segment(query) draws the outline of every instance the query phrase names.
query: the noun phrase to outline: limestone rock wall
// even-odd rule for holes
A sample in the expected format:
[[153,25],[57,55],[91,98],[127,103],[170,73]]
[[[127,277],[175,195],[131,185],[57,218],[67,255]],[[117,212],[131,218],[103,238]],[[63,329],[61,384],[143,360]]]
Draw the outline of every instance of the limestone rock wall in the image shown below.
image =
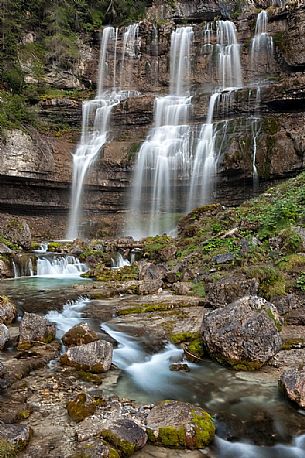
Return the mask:
[[[275,8],[269,0],[239,2],[227,0],[161,2],[156,0],[139,28],[139,48],[136,60],[126,61],[130,86],[139,92],[138,96],[127,99],[115,107],[112,114],[111,142],[106,144],[88,177],[84,202],[86,224],[98,231],[102,226],[101,221],[112,214],[119,214],[118,222],[126,208],[129,184],[136,155],[153,122],[154,96],[168,94],[170,35],[176,24],[192,24],[194,31],[194,44],[191,64],[192,70],[193,115],[192,120],[195,132],[199,131],[207,112],[209,95],[216,83],[214,55],[204,46],[203,35],[204,22],[221,18],[234,20],[238,31],[245,86],[252,81],[249,50],[254,31],[257,14],[260,8],[268,8],[269,20],[268,30],[274,41],[274,58],[268,69],[268,84],[261,90],[259,107],[255,106],[247,88],[242,89],[236,95],[227,115],[232,120],[232,133],[228,137],[226,147],[220,158],[216,197],[229,204],[250,196],[252,191],[253,159],[253,142],[251,130],[245,128],[245,119],[250,116],[259,116],[256,163],[262,189],[272,180],[283,178],[296,173],[304,167],[305,143],[304,125],[305,113],[305,5],[289,0],[284,8]],[[60,96],[39,99],[34,107],[44,128],[6,131],[1,135],[0,150],[0,211],[25,215],[32,224],[32,232],[43,236],[44,227],[51,236],[63,237],[69,204],[69,192],[71,180],[71,156],[79,139],[82,100],[93,97],[99,49],[99,38],[96,33],[90,40],[80,39],[80,59],[73,69],[65,73],[53,67],[46,71],[45,82],[52,88],[72,91],[77,89],[77,95],[63,92]],[[21,63],[29,84],[35,83],[30,59],[21,59]],[[117,51],[119,56],[122,49],[121,41]],[[113,84],[109,78],[108,87]],[[35,40],[33,33],[29,39]]]

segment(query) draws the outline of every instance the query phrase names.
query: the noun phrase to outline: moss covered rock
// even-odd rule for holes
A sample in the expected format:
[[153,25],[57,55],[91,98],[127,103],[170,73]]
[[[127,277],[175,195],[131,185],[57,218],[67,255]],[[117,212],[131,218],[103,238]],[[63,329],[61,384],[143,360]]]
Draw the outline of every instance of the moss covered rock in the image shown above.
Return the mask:
[[66,407],[69,415],[74,421],[79,422],[83,420],[87,417],[93,415],[96,409],[96,404],[93,399],[89,397],[84,393],[80,393],[82,394],[77,395],[75,399],[68,401]]
[[25,425],[20,425],[8,424],[0,423],[0,456],[6,458],[11,458],[17,456],[18,453],[25,448],[30,440],[32,432],[31,428]]
[[184,402],[170,400],[160,402],[152,409],[147,418],[147,429],[149,440],[152,443],[166,447],[197,449],[205,446],[213,440],[215,433],[215,426],[212,417],[203,409]]
[[146,443],[148,438],[146,433],[141,427],[131,420],[127,419],[119,419],[107,425],[103,430],[101,434],[104,439],[109,443],[113,445],[120,452],[120,456],[125,457],[129,457],[136,451],[142,448]]
[[89,326],[85,323],[81,323],[76,325],[64,334],[62,338],[64,345],[68,346],[77,346],[85,344],[99,340],[99,338],[95,332],[89,328]]

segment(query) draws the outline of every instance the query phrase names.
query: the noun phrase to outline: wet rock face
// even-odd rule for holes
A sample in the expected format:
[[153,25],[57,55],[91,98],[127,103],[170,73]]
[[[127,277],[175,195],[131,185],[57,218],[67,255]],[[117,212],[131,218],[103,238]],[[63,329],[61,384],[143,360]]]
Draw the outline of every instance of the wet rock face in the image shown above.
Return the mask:
[[103,340],[92,342],[87,344],[69,348],[67,352],[61,356],[60,361],[62,364],[72,366],[78,369],[95,373],[100,373],[108,371],[110,368],[112,360],[113,346],[111,343]]
[[17,310],[15,305],[5,296],[0,296],[0,323],[7,324],[11,324],[15,319],[17,315]]
[[25,312],[19,328],[20,335],[19,340],[18,349],[27,349],[36,344],[37,343],[48,343],[52,342],[55,338],[55,325],[49,323],[47,319],[39,315],[32,313]]
[[144,430],[133,421],[129,419],[119,419],[116,421],[112,422],[103,430],[101,434],[103,438],[109,442],[114,446],[121,452],[122,456],[127,457],[132,455],[136,451],[144,447],[147,441],[148,437]]
[[281,326],[281,322],[277,314],[276,308],[270,303],[263,299],[256,296],[247,296],[240,299],[224,308],[216,310],[206,315],[203,319],[201,330],[204,346],[212,358],[222,363],[228,364],[237,370],[256,370],[262,366],[281,349],[282,341],[278,330]]
[[212,419],[210,415],[202,409],[194,406],[190,404],[178,401],[161,401],[152,409],[147,418],[147,428],[149,440],[155,444],[168,447],[197,449],[205,446],[211,442],[215,433],[215,427]]
[[68,331],[62,338],[64,345],[69,347],[72,346],[78,346],[99,340],[99,338],[95,332],[89,328],[89,327],[86,323],[82,323],[75,326]]
[[6,344],[9,340],[10,336],[9,331],[6,325],[2,324],[0,324],[0,350],[3,350]]
[[279,381],[279,387],[282,389],[289,399],[297,404],[302,408],[305,408],[305,372],[304,368],[302,369],[296,369],[292,368],[294,369],[289,369],[282,374]]

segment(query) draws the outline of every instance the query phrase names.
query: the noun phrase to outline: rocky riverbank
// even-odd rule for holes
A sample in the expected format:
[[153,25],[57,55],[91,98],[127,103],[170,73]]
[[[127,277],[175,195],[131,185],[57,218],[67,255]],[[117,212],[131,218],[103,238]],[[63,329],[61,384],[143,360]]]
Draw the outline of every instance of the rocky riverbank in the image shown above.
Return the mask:
[[[89,325],[80,324],[69,331],[61,326],[61,308],[66,298],[58,297],[59,302],[45,301],[39,306],[27,302],[25,314],[22,299],[15,307],[13,288],[7,289],[9,298],[2,296],[0,307],[0,355],[1,417],[0,442],[3,456],[38,456],[128,456],[145,446],[138,456],[182,456],[179,451],[165,451],[161,446],[177,448],[203,448],[212,439],[214,427],[210,417],[198,408],[198,398],[193,405],[171,401],[160,404],[134,402],[113,394],[116,386],[127,375],[111,363],[118,344],[109,330],[137,337],[150,356],[168,351],[168,341],[180,348],[174,360],[165,360],[167,370],[183,375],[184,384],[200,366],[216,361],[236,374],[239,380],[257,380],[263,385],[275,387],[292,402],[290,423],[284,439],[274,427],[274,441],[291,441],[295,434],[305,434],[305,419],[297,410],[304,407],[305,324],[303,311],[305,251],[303,210],[305,175],[301,174],[296,178],[270,189],[261,196],[234,209],[211,205],[196,209],[180,221],[177,238],[159,236],[136,242],[130,239],[49,243],[52,256],[77,255],[90,268],[84,276],[94,280],[76,284],[70,289],[76,297],[90,298],[71,315],[80,322],[88,321]],[[215,415],[217,435],[229,441],[244,437],[268,445],[267,438],[258,438],[259,419],[248,419],[239,434],[228,413],[209,402],[205,409]],[[30,235],[19,241],[8,225],[3,230],[3,245],[16,243],[9,248],[13,253],[24,244],[34,247]],[[213,442],[202,452],[208,457],[218,456]],[[113,268],[118,252],[125,263],[125,267]],[[197,457],[196,452],[185,452],[183,456]],[[12,253],[6,253],[4,258],[7,262]],[[212,391],[212,385],[207,384],[205,390]],[[4,281],[1,289],[9,288]],[[31,313],[34,308],[39,314]]]

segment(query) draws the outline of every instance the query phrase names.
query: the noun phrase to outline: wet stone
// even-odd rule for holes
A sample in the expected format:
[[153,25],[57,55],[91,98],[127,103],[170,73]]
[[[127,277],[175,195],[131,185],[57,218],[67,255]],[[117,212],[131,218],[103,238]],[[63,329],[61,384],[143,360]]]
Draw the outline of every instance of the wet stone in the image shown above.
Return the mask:
[[0,324],[0,350],[3,350],[7,342],[9,341],[10,337],[9,331],[6,325],[2,324]]
[[290,400],[294,402],[299,406],[305,410],[305,369],[298,369],[292,368],[285,371],[281,376],[279,382],[279,386],[284,392]]
[[17,452],[25,448],[30,440],[31,434],[31,430],[29,426],[23,425],[6,424],[0,423],[0,453],[2,453],[0,456],[6,457],[15,456]]
[[55,338],[55,326],[52,324],[45,318],[39,315],[32,313],[25,312],[19,328],[20,335],[19,340],[18,349],[27,349],[34,345],[38,343],[48,343],[52,342]]
[[66,353],[61,356],[60,360],[61,364],[71,366],[76,368],[79,370],[87,371],[95,373],[100,373],[105,372],[109,370],[112,362],[113,345],[109,342],[102,340],[97,341],[93,342],[87,344],[69,348]]
[[157,445],[168,447],[198,449],[207,445],[213,440],[215,433],[215,426],[211,416],[201,408],[184,402],[169,400],[160,402],[154,407],[153,407],[147,418],[147,429],[149,441]]
[[77,346],[90,343],[99,340],[99,338],[95,332],[89,328],[89,326],[85,323],[81,323],[71,328],[71,329],[63,335],[62,340],[65,346]]
[[108,424],[106,428],[102,432],[102,436],[105,440],[111,444],[121,452],[122,456],[130,456],[137,450],[143,448],[147,441],[147,435],[143,429],[131,420],[127,419],[119,419]]

